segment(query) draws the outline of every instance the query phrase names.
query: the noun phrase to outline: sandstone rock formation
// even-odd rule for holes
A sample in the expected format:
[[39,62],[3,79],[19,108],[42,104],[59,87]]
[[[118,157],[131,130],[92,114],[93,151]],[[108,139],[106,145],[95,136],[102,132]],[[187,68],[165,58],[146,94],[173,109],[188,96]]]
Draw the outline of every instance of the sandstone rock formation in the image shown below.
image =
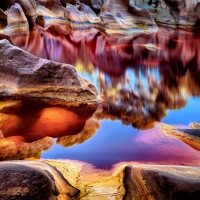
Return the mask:
[[0,51],[1,60],[0,63],[1,67],[0,70],[1,79],[0,84],[0,97],[6,99],[17,99],[42,100],[47,102],[51,101],[58,104],[69,104],[73,105],[89,104],[96,105],[99,101],[98,94],[94,86],[90,83],[84,79],[79,76],[73,66],[65,64],[58,63],[39,58],[32,55],[22,50],[17,47],[12,46],[7,40],[1,40],[0,43],[1,50]]
[[[59,192],[63,191],[57,183],[63,184],[63,179],[67,180],[67,187],[68,191],[75,191],[70,193],[73,199],[111,199],[113,198],[117,200],[125,199],[126,200],[134,199],[138,200],[163,199],[187,199],[189,198],[198,199],[200,191],[200,168],[198,167],[166,165],[151,165],[121,164],[112,169],[107,170],[97,169],[88,164],[75,161],[63,161],[46,160],[45,163],[39,162],[17,162],[17,164],[35,167],[38,171],[38,167],[43,167],[43,169],[52,174],[55,180],[55,184],[57,187]],[[78,194],[77,189],[73,189],[70,185],[72,185],[80,190],[79,196],[73,196]]]
[[199,151],[200,151],[200,129],[186,129],[175,127],[168,125],[164,124],[162,125],[163,133],[168,136],[175,137],[181,140],[195,149]]
[[125,169],[124,182],[126,191],[125,195],[123,199],[126,200],[134,199],[137,200],[146,200],[155,199],[159,200],[170,199],[198,199],[200,194],[200,168],[198,167],[169,166],[162,166],[141,165],[137,166],[127,166]]
[[5,34],[10,35],[13,33],[17,32],[23,34],[23,33],[28,31],[29,29],[29,27],[27,19],[21,7],[18,3],[15,3],[15,4],[11,6],[8,12],[7,18],[8,26],[4,31]]
[[145,8],[149,10],[156,23],[161,26],[184,29],[189,30],[193,30],[197,28],[199,28],[199,12],[198,7],[199,5],[198,0],[191,0],[193,1],[187,0],[143,0],[145,1],[137,0],[130,0],[130,4],[134,5],[140,8]]
[[21,160],[31,158],[38,159],[42,158],[41,157],[42,152],[47,150],[51,148],[53,146],[54,142],[52,138],[48,137],[42,139],[31,143],[25,143],[23,138],[22,138],[19,136],[15,136],[7,138],[4,138],[2,134],[1,136],[0,143],[0,161],[11,160]]
[[0,181],[1,179],[0,188],[0,195],[1,199],[28,199],[32,200],[36,198],[41,200],[48,199],[64,199],[68,200],[79,195],[79,190],[70,185],[67,180],[63,177],[61,173],[51,166],[41,162],[27,161],[18,161],[14,162],[4,162],[0,163]]
[[106,29],[113,33],[118,32],[120,33],[122,30],[122,33],[126,31],[131,33],[136,32],[136,33],[145,32],[155,32],[152,30],[157,30],[157,26],[151,17],[150,13],[145,9],[140,9],[134,6],[129,6],[126,1],[116,0],[106,0],[100,14],[100,16],[103,21],[105,25]]
[[[21,16],[25,13],[26,18],[29,23],[29,28],[34,28],[37,23],[42,26],[48,26],[49,24],[58,23],[68,25],[73,29],[78,30],[82,29],[97,28],[102,31],[109,33],[126,34],[126,35],[134,33],[145,33],[154,32],[158,30],[158,28],[151,16],[149,12],[145,9],[139,9],[134,6],[130,6],[122,1],[116,1],[110,0],[105,2],[103,7],[103,2],[99,0],[94,0],[88,1],[83,0],[79,2],[75,1],[61,0],[63,1],[55,0],[38,0],[36,3],[35,0],[16,0],[12,1],[7,1],[7,9],[10,14],[9,19],[12,16],[16,15],[16,11],[13,11],[13,6],[16,7],[15,3],[17,3],[22,7],[23,11],[18,8],[14,8],[19,10],[20,16]],[[11,35],[19,32],[24,26],[16,21],[16,27],[7,26],[2,32],[3,33]],[[6,16],[1,16],[2,21]],[[100,16],[95,14],[100,12]],[[6,6],[2,5],[2,9]]]

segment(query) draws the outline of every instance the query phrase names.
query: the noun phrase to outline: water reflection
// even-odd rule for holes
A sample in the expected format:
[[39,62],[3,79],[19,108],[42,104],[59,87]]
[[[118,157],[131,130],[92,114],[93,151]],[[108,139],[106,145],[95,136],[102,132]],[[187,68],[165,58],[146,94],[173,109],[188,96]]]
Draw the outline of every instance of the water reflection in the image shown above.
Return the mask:
[[57,107],[49,105],[48,103],[36,101],[22,101],[17,103],[9,105],[5,105],[1,108],[0,113],[0,127],[1,133],[4,138],[9,138],[13,137],[18,138],[23,142],[33,142],[44,138],[48,136],[54,138],[70,135],[74,135],[82,131],[85,125],[86,120],[92,116],[92,113],[86,112],[88,113],[84,115],[80,115],[63,107]]
[[[28,35],[11,36],[12,43],[39,57],[45,58],[74,65],[81,74],[92,81],[104,95],[105,102],[98,114],[98,119],[120,119],[123,123],[127,125],[131,124],[135,128],[142,129],[149,123],[156,121],[160,121],[165,116],[168,109],[179,109],[185,106],[187,102],[188,96],[200,96],[200,84],[199,80],[200,74],[200,70],[199,66],[200,60],[200,56],[198,52],[198,44],[200,41],[200,35],[194,33],[177,30],[169,30],[161,28],[158,33],[152,34],[144,34],[128,36],[109,36],[103,35],[94,29],[70,32],[65,26],[53,25],[45,29],[39,28],[32,31]],[[147,44],[153,44],[154,48],[149,48]]]
[[[152,123],[163,119],[169,110],[184,108],[185,113],[177,111],[176,123],[182,123],[185,119],[198,121],[200,116],[197,109],[200,105],[200,100],[192,97],[200,97],[200,56],[198,52],[198,45],[200,41],[200,34],[174,30],[160,29],[158,33],[153,34],[126,36],[107,36],[100,33],[95,29],[71,32],[63,26],[53,25],[45,29],[38,28],[25,35],[17,35],[9,37],[12,43],[39,57],[74,65],[80,74],[91,81],[103,95],[104,100],[94,114],[85,109],[77,113],[77,111],[51,105],[21,102],[17,107],[11,106],[0,110],[1,121],[0,125],[4,137],[13,141],[34,143],[35,140],[41,141],[43,137],[49,136],[58,139],[51,149],[42,154],[42,158],[60,158],[75,159],[91,163],[102,168],[108,168],[120,161],[131,161],[147,163],[168,164],[199,165],[200,156],[198,151],[178,139],[164,135],[159,124]],[[173,116],[167,122],[173,124]],[[13,121],[12,125],[8,122]],[[143,129],[139,131],[135,129]]]

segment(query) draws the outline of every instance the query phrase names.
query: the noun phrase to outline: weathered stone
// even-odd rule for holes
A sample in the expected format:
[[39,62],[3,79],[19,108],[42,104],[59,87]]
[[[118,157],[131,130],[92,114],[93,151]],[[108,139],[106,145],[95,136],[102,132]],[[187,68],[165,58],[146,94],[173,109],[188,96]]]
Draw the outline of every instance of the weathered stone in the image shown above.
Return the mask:
[[186,129],[175,127],[169,125],[163,124],[162,127],[163,133],[168,136],[175,137],[181,140],[195,149],[200,151],[200,129]]
[[99,101],[99,97],[97,92],[94,86],[86,80],[80,77],[77,73],[73,66],[65,64],[58,63],[39,58],[32,55],[22,50],[17,47],[12,46],[7,40],[0,40],[0,48],[1,46],[0,54],[1,58],[0,65],[1,65],[0,70],[1,79],[0,84],[0,98],[21,99],[38,99],[48,101],[52,101],[56,103],[76,105],[85,104],[89,104],[96,105]]
[[125,171],[124,181],[126,192],[123,199],[126,200],[134,199],[135,200],[145,200],[149,199],[164,200],[168,200],[172,199],[177,200],[181,199],[185,200],[190,199],[198,199],[200,194],[200,167],[188,167],[176,166],[142,165],[136,166],[126,166]]
[[61,173],[51,166],[41,162],[31,161],[17,161],[13,162],[1,162],[0,165],[0,196],[2,200],[7,199],[24,199],[31,200],[36,198],[41,200],[48,199],[64,199],[68,200],[74,197],[76,198],[79,194],[79,190],[70,185],[67,180],[63,177]]
[[8,10],[7,22],[8,20],[8,25],[16,25],[22,23],[27,24],[27,20],[23,11],[21,7],[18,3],[15,3],[15,4],[11,6],[9,12]]
[[8,12],[7,19],[8,26],[4,29],[3,30],[3,34],[8,35],[13,35],[17,33],[20,34],[27,33],[29,30],[29,25],[26,17],[21,7],[18,3],[15,3],[15,4],[11,6]]
[[87,5],[92,8],[96,10],[100,10],[103,6],[103,1],[101,0],[80,0],[80,2],[86,5]]
[[104,23],[104,26],[107,32],[116,33],[114,32],[123,33],[131,33],[136,32],[134,33],[147,32],[152,32],[157,30],[157,26],[151,16],[148,10],[144,9],[140,9],[133,5],[129,5],[129,4],[126,0],[125,2],[120,0],[106,0],[103,7],[101,10],[100,16]]
[[95,22],[95,17],[97,21],[99,20],[96,16],[96,14],[87,6],[83,4],[80,4],[79,9],[77,7],[70,4],[67,4],[66,9],[66,16],[71,22],[71,27],[77,28],[76,27],[77,25],[72,22],[77,22],[81,24],[77,26],[81,26],[87,28],[87,26],[93,26],[89,23],[93,23],[94,20]]
[[[184,29],[188,30],[199,29],[200,27],[199,22],[200,18],[199,17],[198,4],[198,0],[191,0],[193,1],[187,0],[167,0],[151,1],[153,0],[148,1],[134,0],[130,3],[140,8],[145,8],[149,10],[151,12],[152,16],[158,25],[167,27]],[[153,6],[153,11],[152,9]]]
[[0,143],[0,161],[9,160],[20,160],[30,158],[40,159],[42,152],[47,150],[51,148],[53,146],[54,142],[52,138],[48,137],[42,139],[31,143],[25,143],[24,138],[19,136],[13,136],[6,138],[4,138],[3,134],[1,134]]
[[55,167],[56,169],[60,171],[65,178],[66,179],[75,187],[79,189],[80,191],[79,199],[86,200],[90,199],[93,200],[104,200],[111,199],[120,200],[122,199],[125,192],[123,184],[124,166],[121,166],[115,169],[99,169],[87,163],[79,162],[80,161],[64,160],[45,160],[44,162]]
[[27,199],[34,200],[36,197],[38,200],[51,199],[55,199],[58,194],[57,188],[56,188],[51,179],[47,174],[42,173],[38,171],[33,168],[15,164],[8,163],[1,163],[0,166],[0,197],[2,200],[11,199]]

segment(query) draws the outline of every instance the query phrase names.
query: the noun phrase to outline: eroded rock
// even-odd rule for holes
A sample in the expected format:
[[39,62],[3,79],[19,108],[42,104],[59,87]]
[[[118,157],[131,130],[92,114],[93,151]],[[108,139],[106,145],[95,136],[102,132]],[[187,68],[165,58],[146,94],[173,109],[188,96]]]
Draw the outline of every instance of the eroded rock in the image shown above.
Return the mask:
[[162,127],[163,133],[168,136],[175,137],[181,140],[195,149],[199,151],[200,151],[200,129],[190,129],[180,128],[172,126],[165,124],[163,124]]
[[51,166],[41,162],[33,161],[17,161],[13,162],[0,162],[0,181],[1,179],[0,188],[0,195],[1,199],[29,199],[31,200],[36,198],[41,200],[48,199],[64,199],[68,200],[79,195],[79,190],[70,185],[67,180],[63,177],[61,173]]
[[8,12],[7,18],[8,26],[4,31],[5,34],[10,35],[13,33],[17,32],[20,33],[27,32],[29,29],[29,27],[27,19],[24,13],[22,8],[21,7],[18,3],[15,3],[15,4],[11,6]]
[[192,0],[194,1],[186,0],[157,0],[153,1],[153,0],[144,1],[136,0],[132,0],[131,3],[132,4],[140,8],[145,8],[149,10],[151,12],[152,16],[158,25],[167,27],[183,29],[189,30],[198,29],[200,28],[199,23],[199,17],[198,0]]
[[1,40],[0,43],[1,50],[0,51],[1,60],[0,63],[1,64],[0,73],[1,78],[0,85],[0,97],[5,99],[38,99],[46,101],[52,101],[56,103],[73,104],[75,105],[86,104],[96,105],[99,101],[98,93],[93,85],[86,80],[80,77],[77,73],[73,66],[54,62],[43,59],[41,59],[30,54],[17,47],[12,46],[7,40]]
[[123,199],[126,200],[134,199],[137,200],[146,200],[155,199],[159,200],[170,199],[198,199],[200,192],[200,168],[198,167],[171,166],[147,165],[137,166],[127,166],[125,169],[124,183],[125,185],[126,191],[125,195]]

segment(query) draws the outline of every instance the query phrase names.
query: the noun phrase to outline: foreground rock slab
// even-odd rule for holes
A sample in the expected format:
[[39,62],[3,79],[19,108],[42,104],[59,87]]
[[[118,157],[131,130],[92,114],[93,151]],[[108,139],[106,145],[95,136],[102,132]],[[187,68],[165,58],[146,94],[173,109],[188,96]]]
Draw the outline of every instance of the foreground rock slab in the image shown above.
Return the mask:
[[[0,164],[0,195],[1,199],[21,199],[22,194],[24,195],[23,199],[28,199],[32,200],[33,193],[37,199],[56,199],[60,200],[65,199],[81,199],[85,200],[92,199],[139,200],[149,200],[153,199],[160,200],[199,199],[200,191],[200,167],[167,165],[150,165],[131,163],[119,163],[111,169],[98,169],[87,163],[69,160],[42,160],[38,161],[24,161],[2,162]],[[29,192],[30,194],[29,198],[24,198]]]
[[147,200],[154,199],[158,200],[181,199],[198,199],[200,194],[200,167],[173,166],[140,165],[138,166],[127,166],[125,169],[125,176],[124,180],[126,191],[124,198],[124,200],[128,200],[132,199],[137,200]]
[[0,165],[0,200],[11,199],[16,199],[20,200],[24,199],[35,200],[33,199],[44,200],[52,199],[50,200],[59,199],[65,199],[67,200],[77,196],[79,194],[79,190],[70,185],[63,177],[62,174],[51,166],[46,164],[42,162],[30,161],[18,161],[14,162],[1,162]]
[[73,66],[67,64],[63,64],[39,58],[32,55],[26,52],[19,48],[12,45],[6,40],[0,40],[0,58],[1,56],[0,65],[0,99],[6,99],[29,100],[33,99],[38,100],[63,104],[72,104],[76,106],[81,104],[96,105],[99,101],[98,93],[93,85],[86,80],[79,76]]

